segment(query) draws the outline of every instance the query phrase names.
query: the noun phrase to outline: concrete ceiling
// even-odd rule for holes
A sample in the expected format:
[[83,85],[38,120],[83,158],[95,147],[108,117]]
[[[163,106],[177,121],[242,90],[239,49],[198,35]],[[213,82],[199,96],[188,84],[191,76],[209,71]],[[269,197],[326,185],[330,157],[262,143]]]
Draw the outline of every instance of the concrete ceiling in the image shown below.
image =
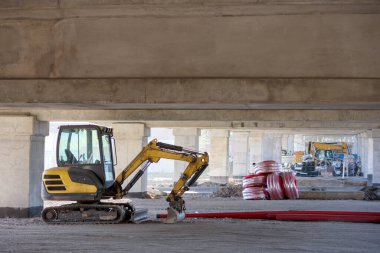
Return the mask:
[[104,121],[145,122],[152,126],[194,126],[214,128],[253,129],[340,129],[350,131],[361,131],[380,127],[380,29],[380,2],[375,0],[355,1],[300,0],[226,1],[209,0],[203,1],[168,1],[58,0],[0,1],[0,115],[32,115],[43,121]]

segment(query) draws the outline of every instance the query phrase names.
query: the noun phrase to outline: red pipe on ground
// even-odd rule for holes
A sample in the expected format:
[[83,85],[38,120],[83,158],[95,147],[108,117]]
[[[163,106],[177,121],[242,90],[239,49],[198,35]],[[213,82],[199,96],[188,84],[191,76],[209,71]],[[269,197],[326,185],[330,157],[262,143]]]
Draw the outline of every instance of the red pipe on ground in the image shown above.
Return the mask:
[[[272,220],[295,221],[338,221],[357,222],[361,222],[380,223],[380,212],[362,212],[340,211],[295,211],[268,211],[246,212],[236,212],[214,213],[198,213],[186,214],[184,218],[221,218],[244,219],[267,219]],[[166,218],[166,214],[158,214],[156,218]]]

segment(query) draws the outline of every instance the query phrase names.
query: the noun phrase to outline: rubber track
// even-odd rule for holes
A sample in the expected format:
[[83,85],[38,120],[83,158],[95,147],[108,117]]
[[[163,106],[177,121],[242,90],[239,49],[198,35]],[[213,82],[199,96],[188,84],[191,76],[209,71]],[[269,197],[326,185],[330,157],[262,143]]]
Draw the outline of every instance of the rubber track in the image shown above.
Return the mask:
[[[57,206],[45,208],[42,212],[42,220],[48,224],[57,224],[55,225],[64,224],[70,225],[75,224],[114,224],[121,223],[125,218],[127,212],[124,205],[96,204],[71,204],[67,205]],[[46,219],[44,214],[48,211],[53,209],[57,211],[58,217],[60,212],[69,210],[77,212],[79,208],[90,209],[104,209],[104,211],[110,209],[117,209],[118,217],[114,220],[82,220],[84,219],[74,221],[70,220],[71,221],[59,220],[59,219],[51,221]]]

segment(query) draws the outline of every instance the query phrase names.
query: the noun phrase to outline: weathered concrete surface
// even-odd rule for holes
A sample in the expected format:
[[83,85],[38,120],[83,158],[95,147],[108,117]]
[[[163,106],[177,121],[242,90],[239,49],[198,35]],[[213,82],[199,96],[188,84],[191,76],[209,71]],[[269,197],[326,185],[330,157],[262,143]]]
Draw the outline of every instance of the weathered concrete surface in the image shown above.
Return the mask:
[[27,217],[40,212],[43,204],[40,196],[41,188],[41,177],[44,167],[44,138],[48,133],[48,126],[46,122],[42,122],[36,121],[34,117],[14,116],[0,116],[1,123],[0,128],[0,177],[2,181],[0,185],[0,217]]
[[32,21],[20,19],[16,20],[0,20],[0,77],[15,77],[22,78],[24,77],[49,76],[54,63],[54,41],[52,38],[52,28],[55,22],[56,21]]
[[[380,33],[375,24],[380,23],[380,3],[374,0],[359,1],[351,0],[328,1],[294,0],[280,1],[269,0],[259,1],[218,1],[214,0],[198,1],[179,0],[175,1],[158,0],[146,1],[112,0],[80,1],[62,0],[1,1],[0,9],[0,109],[15,108],[7,111],[1,110],[0,114],[16,114],[37,115],[38,119],[63,120],[182,121],[186,119],[190,125],[202,121],[215,121],[210,126],[224,125],[279,128],[326,127],[336,128],[342,127],[370,129],[378,127],[378,111],[337,111],[326,113],[311,112],[311,116],[306,116],[307,112],[278,112],[251,111],[264,109],[311,110],[317,109],[338,110],[380,110],[380,58]],[[73,109],[86,108],[92,111],[64,111],[38,110],[46,107],[57,109]],[[179,111],[195,109],[215,111]],[[100,109],[112,111],[95,111]]]
[[333,178],[315,177],[312,178],[308,177],[302,178],[304,177],[299,177],[298,176],[297,181],[299,187],[363,187],[367,186],[368,183],[366,179],[362,178],[352,177],[350,177],[343,179],[337,177]]
[[[339,128],[344,134],[343,129],[352,130],[353,134],[357,133],[355,129],[379,128],[380,124],[378,120],[380,117],[380,110],[326,110],[322,111],[318,110],[269,110],[96,110],[80,109],[75,110],[25,109],[1,110],[2,115],[36,115],[40,120],[59,121],[81,121],[85,120],[92,121],[117,121],[146,122],[151,127],[187,127],[222,128],[255,128],[259,129],[266,128],[276,128],[280,129],[293,128],[297,129],[302,128],[308,131],[317,131],[321,129],[332,129]],[[339,134],[339,130],[335,130],[334,134]]]
[[[371,142],[372,148],[371,152],[372,158],[372,172],[373,176],[372,181],[373,185],[380,186],[380,131],[379,129],[375,129],[371,131],[371,137],[372,141]],[[370,174],[370,173],[371,172],[367,173]]]
[[189,79],[178,78],[174,79],[66,79],[62,80],[50,79],[22,80],[4,79],[0,80],[0,107],[40,107],[46,105],[52,108],[73,107],[86,107],[96,109],[104,108],[117,109],[248,109],[380,109],[380,79],[249,79],[245,78],[231,79]]
[[364,78],[379,78],[380,59],[373,56],[380,54],[380,38],[378,29],[373,24],[380,23],[380,14],[358,15],[354,13],[344,15],[302,15],[280,16],[222,17],[170,18],[116,18],[66,19],[55,22],[45,21],[6,20],[1,22],[0,33],[4,34],[8,33],[15,34],[0,42],[6,47],[11,46],[12,51],[7,51],[7,57],[1,62],[0,76],[4,78],[43,78],[50,77],[61,78],[148,77],[314,77],[327,78],[337,77]]
[[248,174],[249,168],[251,167],[249,155],[251,151],[250,152],[249,145],[249,139],[250,131],[232,131],[231,134],[230,140],[232,148],[229,152],[232,157],[232,175],[234,179],[241,179]]
[[210,138],[210,144],[209,157],[210,155],[209,162],[209,173],[211,182],[224,183],[228,183],[228,179],[230,175],[229,166],[229,145],[230,131],[226,130],[216,129],[218,130],[209,130]]
[[21,16],[30,19],[51,19],[74,18],[79,16],[88,17],[101,16],[105,17],[110,16],[116,16],[120,17],[131,16],[152,16],[165,17],[188,16],[236,16],[259,15],[259,16],[272,15],[317,14],[342,14],[359,13],[364,14],[375,13],[379,13],[380,9],[377,0],[338,0],[334,1],[322,0],[284,0],[280,1],[276,0],[231,0],[227,1],[215,0],[205,0],[201,1],[187,0],[178,0],[174,1],[160,0],[81,0],[29,0],[27,1],[1,1],[0,6],[0,18],[7,19],[15,18]]
[[380,31],[372,24],[380,22],[380,15],[348,15],[243,17],[199,18],[124,18],[74,19],[61,21],[54,26],[55,32],[60,44],[54,46],[56,54],[55,68],[51,75],[55,77],[179,77],[319,77],[364,77],[379,78],[380,59],[373,56],[380,54]]
[[376,1],[310,1],[235,1],[231,2],[210,0],[205,2],[193,1],[89,1],[55,1],[6,1],[0,5],[0,31],[2,48],[10,48],[0,60],[0,78],[57,78],[178,77],[263,77],[280,78],[284,77],[329,78],[335,77],[358,78],[379,78],[380,61],[376,55],[380,54],[380,33],[375,24],[380,23],[380,4]]
[[331,190],[309,191],[299,191],[299,199],[318,200],[363,200],[366,194],[362,191],[336,191],[329,189]]

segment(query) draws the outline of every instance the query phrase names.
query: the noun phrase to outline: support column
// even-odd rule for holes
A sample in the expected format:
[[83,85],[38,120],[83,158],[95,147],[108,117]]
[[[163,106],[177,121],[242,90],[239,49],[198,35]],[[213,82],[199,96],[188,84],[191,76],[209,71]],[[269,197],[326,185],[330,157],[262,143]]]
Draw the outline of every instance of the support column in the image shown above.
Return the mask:
[[209,166],[210,170],[210,181],[217,183],[228,183],[229,173],[228,174],[229,162],[229,139],[230,135],[228,130],[210,130],[210,162]]
[[373,175],[372,180],[373,185],[378,186],[380,186],[380,129],[373,129],[371,135],[372,145],[372,171]]
[[241,179],[248,174],[248,171],[250,167],[249,144],[249,138],[250,132],[246,131],[242,132],[243,131],[234,131],[231,138],[232,142],[232,166],[233,170],[232,173],[233,179]]
[[[173,131],[175,145],[181,146],[188,149],[197,150],[199,149],[199,143],[200,129],[194,128],[174,128]],[[173,182],[177,182],[179,178],[187,166],[189,164],[183,161],[175,161],[174,164],[174,171]]]
[[363,174],[363,177],[367,178],[368,176],[368,153],[369,139],[367,134],[366,133],[362,133],[358,135],[358,148],[361,164],[361,170]]
[[43,202],[41,196],[41,178],[44,168],[44,158],[45,136],[47,136],[49,131],[48,122],[37,121],[34,117],[14,116],[0,116],[0,174],[2,180],[0,184],[0,218],[7,217],[31,217],[40,215],[43,206]]
[[251,168],[253,163],[257,164],[263,160],[262,151],[262,141],[263,133],[258,131],[253,131],[250,133],[249,140],[249,146],[250,160],[250,164]]
[[262,148],[263,156],[263,160],[273,160],[279,163],[281,163],[281,152],[282,146],[281,148],[282,140],[282,134],[267,132],[263,134]]
[[371,135],[373,134],[369,133],[369,138],[367,138],[367,169],[366,173],[367,177],[371,183],[372,181],[373,183],[373,176],[374,158],[374,143],[372,137],[371,139]]
[[[118,162],[115,168],[115,172],[116,176],[129,164],[148,142],[148,138],[150,134],[150,129],[146,128],[144,124],[136,123],[114,123],[113,125],[115,140],[116,138],[117,162]],[[135,196],[139,197],[143,196],[147,189],[147,170],[136,184],[132,188],[129,192],[128,196]],[[133,177],[137,171],[131,175],[124,185],[130,181]]]
[[289,154],[294,154],[294,135],[288,135],[288,143],[287,147],[288,147],[287,151],[291,153]]
[[295,134],[297,135],[294,135],[294,152],[299,151],[305,151],[305,145],[304,136],[299,134]]

